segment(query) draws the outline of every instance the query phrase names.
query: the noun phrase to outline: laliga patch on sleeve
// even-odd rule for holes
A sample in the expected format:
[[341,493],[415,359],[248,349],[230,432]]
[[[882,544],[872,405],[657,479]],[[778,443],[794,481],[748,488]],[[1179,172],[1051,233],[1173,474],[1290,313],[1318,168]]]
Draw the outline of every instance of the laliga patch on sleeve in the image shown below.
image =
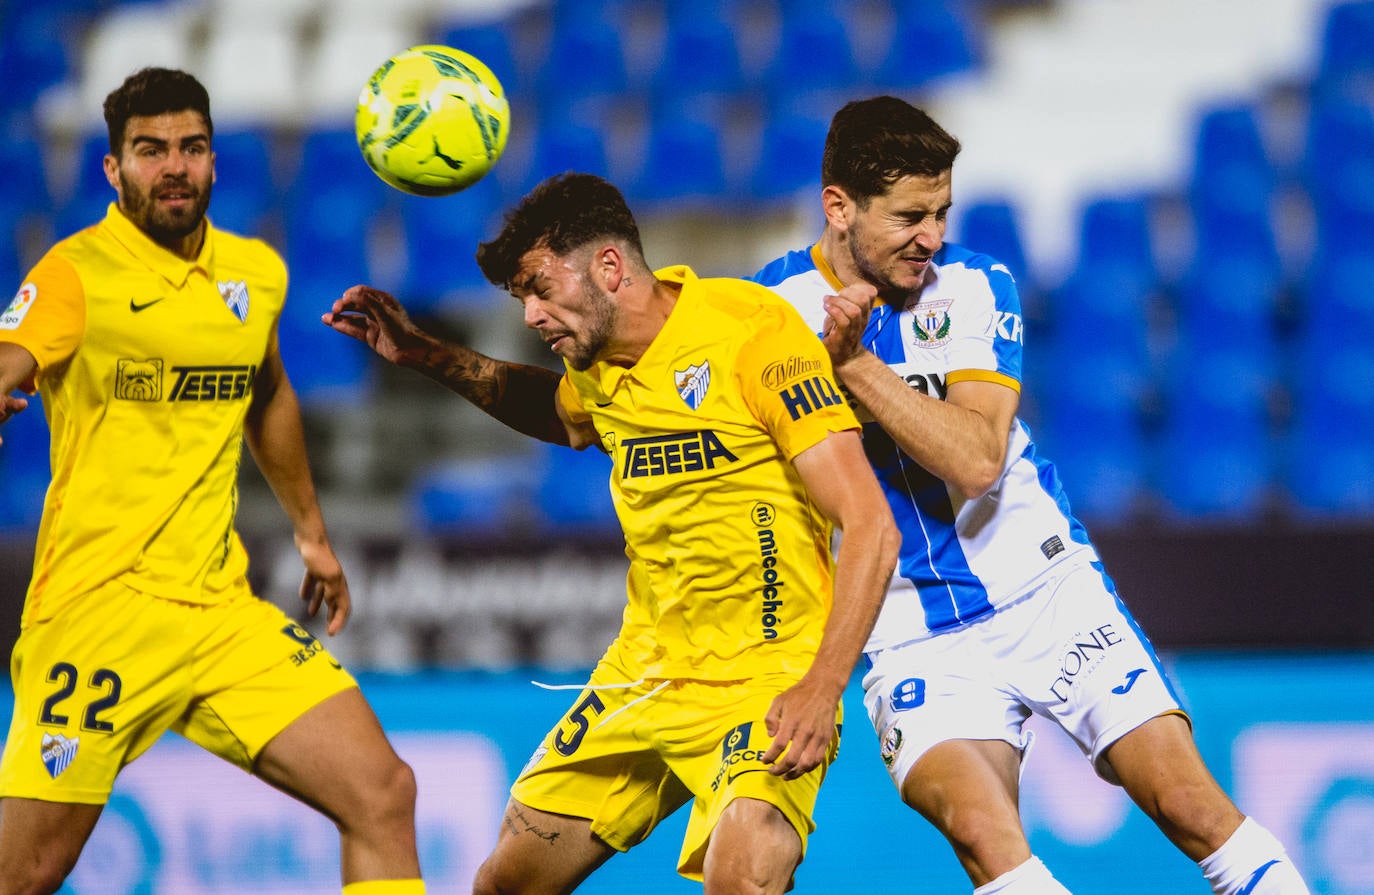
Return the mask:
[[25,283],[19,290],[12,301],[0,316],[0,329],[16,329],[23,320],[36,299],[37,289],[33,283]]

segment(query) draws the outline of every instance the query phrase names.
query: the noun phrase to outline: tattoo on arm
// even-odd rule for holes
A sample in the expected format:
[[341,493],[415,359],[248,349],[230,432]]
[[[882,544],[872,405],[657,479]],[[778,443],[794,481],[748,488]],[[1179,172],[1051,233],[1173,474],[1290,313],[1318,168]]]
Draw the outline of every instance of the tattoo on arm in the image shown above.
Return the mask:
[[495,360],[472,350],[457,352],[441,348],[431,350],[419,366],[434,380],[454,391],[497,420],[521,433],[552,443],[567,445],[570,438],[555,409],[556,393],[561,376],[557,372],[542,367]]
[[512,834],[517,835],[528,833],[544,840],[551,845],[555,844],[561,834],[556,831],[545,831],[529,821],[519,805],[512,805],[503,818],[506,827]]

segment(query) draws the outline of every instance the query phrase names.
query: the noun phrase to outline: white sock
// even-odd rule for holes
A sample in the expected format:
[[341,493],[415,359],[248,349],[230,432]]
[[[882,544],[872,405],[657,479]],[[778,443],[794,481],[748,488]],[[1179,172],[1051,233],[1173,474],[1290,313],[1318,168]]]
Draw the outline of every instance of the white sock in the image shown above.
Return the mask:
[[1216,852],[1199,862],[1199,866],[1216,895],[1310,895],[1309,890],[1281,844],[1268,830],[1247,816],[1234,833]]
[[1003,874],[986,884],[975,889],[973,895],[1070,895],[1069,890],[1057,881],[1045,865],[1033,855],[1029,860],[1010,871]]

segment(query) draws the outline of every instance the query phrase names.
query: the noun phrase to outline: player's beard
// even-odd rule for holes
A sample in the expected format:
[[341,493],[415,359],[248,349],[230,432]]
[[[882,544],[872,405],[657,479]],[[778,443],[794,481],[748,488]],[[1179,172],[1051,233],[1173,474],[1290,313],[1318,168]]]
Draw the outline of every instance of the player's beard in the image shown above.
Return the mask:
[[899,253],[886,255],[885,264],[875,260],[873,246],[863,228],[855,226],[851,228],[847,245],[852,263],[861,278],[875,287],[879,295],[886,303],[901,306],[925,283],[926,275],[924,271],[918,276],[912,276],[909,272],[899,281],[896,274],[905,266],[901,259],[907,253],[905,245]]
[[583,316],[585,322],[584,333],[580,338],[574,333],[571,339],[572,349],[564,354],[565,361],[575,370],[582,371],[589,368],[609,342],[618,318],[619,307],[609,296],[599,290],[587,277],[582,279],[582,289],[585,305]]
[[[121,170],[121,208],[128,217],[155,242],[166,247],[173,247],[200,227],[209,205],[212,183],[196,184],[188,179],[155,184],[145,193],[138,191]],[[154,198],[156,194],[173,186],[188,190],[191,196],[191,203],[182,209],[166,209]]]

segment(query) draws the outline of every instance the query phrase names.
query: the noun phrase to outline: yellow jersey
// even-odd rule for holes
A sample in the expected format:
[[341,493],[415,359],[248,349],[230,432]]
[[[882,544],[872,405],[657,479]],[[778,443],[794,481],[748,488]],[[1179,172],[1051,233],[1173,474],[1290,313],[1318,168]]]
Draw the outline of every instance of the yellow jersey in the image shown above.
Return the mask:
[[681,287],[666,324],[633,367],[597,363],[585,371],[568,370],[559,386],[559,400],[574,422],[592,422],[612,460],[611,491],[630,557],[629,602],[616,648],[622,657],[632,653],[647,678],[742,680],[773,673],[800,677],[813,661],[832,604],[834,571],[830,523],[810,500],[791,460],[834,432],[858,428],[857,420],[839,393],[825,348],[794,309],[769,289],[738,279],[701,279],[681,265],[656,272],[658,279]]
[[49,618],[73,600],[114,579],[162,598],[199,603],[217,602],[246,576],[248,557],[234,528],[243,428],[256,373],[274,343],[287,283],[286,265],[267,244],[207,227],[199,257],[189,262],[156,244],[112,204],[102,221],[56,244],[37,264],[0,320],[0,340],[23,345],[37,361],[37,374],[27,388],[40,390],[51,435],[52,481],[46,497],[23,619],[24,626]]

